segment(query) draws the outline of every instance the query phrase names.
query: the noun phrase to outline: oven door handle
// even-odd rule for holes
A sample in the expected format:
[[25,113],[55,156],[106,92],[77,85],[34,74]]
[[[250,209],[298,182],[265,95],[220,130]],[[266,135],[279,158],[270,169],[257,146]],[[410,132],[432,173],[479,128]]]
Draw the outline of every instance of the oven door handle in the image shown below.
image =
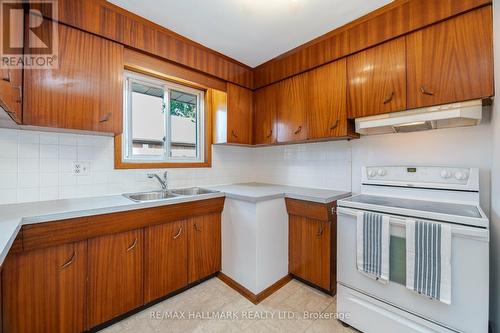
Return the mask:
[[[489,242],[490,235],[489,230],[481,228],[458,225],[453,224],[445,222],[440,222],[442,223],[449,224],[451,227],[452,235],[455,236],[470,239]],[[363,210],[347,208],[345,207],[337,207],[337,215],[352,216],[357,218],[357,212],[363,212]],[[391,225],[402,227],[404,228],[406,225],[406,219],[396,216],[389,214],[381,214],[389,217]],[[416,220],[416,218],[409,217],[408,219]],[[420,219],[418,220],[427,221],[424,219]],[[338,224],[340,221],[338,218]]]

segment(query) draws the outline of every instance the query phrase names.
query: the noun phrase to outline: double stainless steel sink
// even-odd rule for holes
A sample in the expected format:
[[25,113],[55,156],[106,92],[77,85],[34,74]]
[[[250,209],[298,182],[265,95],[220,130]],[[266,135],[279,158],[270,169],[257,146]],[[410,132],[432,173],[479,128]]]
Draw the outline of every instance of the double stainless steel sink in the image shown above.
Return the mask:
[[127,198],[133,201],[138,202],[145,202],[165,200],[183,196],[194,196],[206,194],[210,194],[217,193],[217,191],[214,191],[197,187],[192,188],[176,189],[164,191],[158,191],[142,192],[138,193],[122,194]]

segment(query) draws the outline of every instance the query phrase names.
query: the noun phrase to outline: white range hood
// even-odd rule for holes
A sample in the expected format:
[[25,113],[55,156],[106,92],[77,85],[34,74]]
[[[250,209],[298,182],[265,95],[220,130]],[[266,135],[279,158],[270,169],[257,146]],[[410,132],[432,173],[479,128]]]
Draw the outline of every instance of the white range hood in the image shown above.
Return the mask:
[[473,100],[464,102],[416,109],[393,113],[355,119],[356,132],[363,135],[369,135],[393,133],[402,133],[419,131],[442,128],[472,126],[480,124],[482,117],[482,109],[483,105],[482,100]]

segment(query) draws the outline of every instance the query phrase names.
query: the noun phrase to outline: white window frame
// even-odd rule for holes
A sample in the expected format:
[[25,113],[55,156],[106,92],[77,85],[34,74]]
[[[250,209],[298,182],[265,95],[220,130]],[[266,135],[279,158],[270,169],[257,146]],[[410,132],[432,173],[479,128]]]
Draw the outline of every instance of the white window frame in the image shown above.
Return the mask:
[[[133,163],[205,163],[205,130],[204,91],[196,89],[183,85],[128,71],[125,71],[124,78],[124,108],[123,127],[122,162]],[[165,134],[164,151],[163,155],[133,155],[132,130],[132,82],[141,83],[163,89],[164,93],[164,97],[163,101],[164,105],[163,113],[164,117]],[[170,91],[172,90],[189,93],[197,96],[196,137],[196,158],[176,157],[171,157],[171,125],[170,102]]]

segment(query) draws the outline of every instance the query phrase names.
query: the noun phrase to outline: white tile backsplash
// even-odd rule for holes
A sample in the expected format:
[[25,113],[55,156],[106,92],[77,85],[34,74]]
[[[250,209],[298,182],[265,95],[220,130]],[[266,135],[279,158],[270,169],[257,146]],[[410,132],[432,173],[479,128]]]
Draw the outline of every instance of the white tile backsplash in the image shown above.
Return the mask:
[[[159,185],[153,180],[147,178],[146,174],[150,172],[161,172],[165,170],[114,170],[114,141],[113,137],[74,134],[5,129],[0,128],[0,204],[46,200],[117,194],[158,189]],[[259,171],[255,169],[254,158],[257,154],[255,149],[240,147],[214,146],[212,168],[186,169],[169,169],[170,187],[186,187],[256,181]],[[74,161],[85,161],[90,163],[90,174],[86,176],[73,176],[73,165]]]

